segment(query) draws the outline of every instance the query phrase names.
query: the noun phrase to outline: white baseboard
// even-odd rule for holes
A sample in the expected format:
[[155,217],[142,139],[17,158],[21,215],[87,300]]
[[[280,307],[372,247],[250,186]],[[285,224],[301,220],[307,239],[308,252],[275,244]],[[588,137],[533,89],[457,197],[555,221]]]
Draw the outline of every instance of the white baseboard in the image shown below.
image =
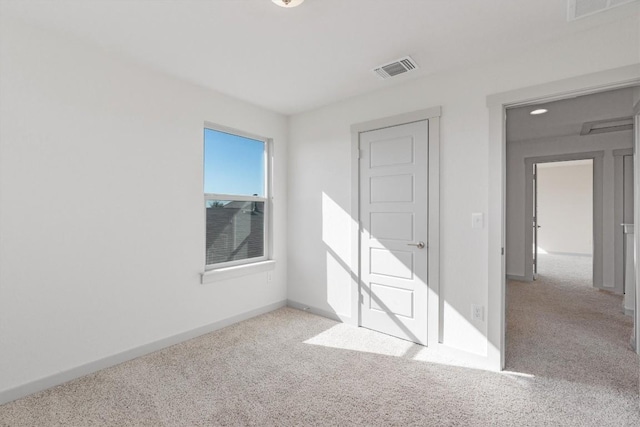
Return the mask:
[[496,372],[502,371],[501,367],[493,365],[488,356],[474,353],[452,347],[442,343],[438,343],[432,350],[437,354],[449,358],[448,363],[449,365]]
[[506,276],[507,280],[519,281],[524,282],[528,282],[532,280],[528,280],[525,276],[513,275],[507,274]]
[[340,322],[346,323],[350,323],[351,318],[346,316],[340,315],[334,312],[321,309],[291,300],[287,300],[287,306],[296,309],[308,312],[323,317]]
[[255,309],[188,331],[146,344],[64,371],[12,388],[0,392],[0,405],[64,383],[112,366],[158,351],[171,346],[226,327],[231,325],[275,310],[286,306],[288,302],[284,300]]

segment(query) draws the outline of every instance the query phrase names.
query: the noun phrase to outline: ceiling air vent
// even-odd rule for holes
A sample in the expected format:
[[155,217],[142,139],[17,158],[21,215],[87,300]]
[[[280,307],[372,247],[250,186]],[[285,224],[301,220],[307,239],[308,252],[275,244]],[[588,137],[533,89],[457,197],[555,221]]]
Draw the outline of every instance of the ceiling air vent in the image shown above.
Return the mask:
[[588,122],[584,122],[580,135],[590,135],[611,132],[629,130],[633,129],[633,119],[630,117],[626,117],[622,118],[618,118],[603,120]]
[[568,13],[567,20],[571,21],[607,10],[627,3],[630,3],[638,0],[568,0]]
[[418,68],[418,66],[414,60],[411,57],[407,56],[402,58],[401,58],[394,61],[377,67],[373,70],[380,78],[385,79],[409,72],[413,70]]

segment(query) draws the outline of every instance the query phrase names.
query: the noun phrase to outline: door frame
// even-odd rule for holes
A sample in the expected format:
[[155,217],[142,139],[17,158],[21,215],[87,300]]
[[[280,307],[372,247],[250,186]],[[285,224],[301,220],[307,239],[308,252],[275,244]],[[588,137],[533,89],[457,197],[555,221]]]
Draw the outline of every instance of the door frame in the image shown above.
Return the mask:
[[[506,229],[506,108],[511,107],[531,105],[611,90],[640,85],[640,64],[626,66],[508,91],[487,96],[487,105],[489,112],[489,144],[488,148],[489,160],[488,184],[489,190],[488,233],[488,300],[487,319],[488,363],[494,370],[503,370],[505,365],[505,288],[506,276],[504,252]],[[640,171],[640,156],[636,156],[635,163],[636,185]],[[640,188],[635,188],[635,205],[638,206],[640,201]],[[635,232],[636,243],[640,242],[640,227],[636,227]],[[640,224],[640,210],[635,210],[635,222]],[[636,298],[636,307],[640,309],[640,298]],[[640,280],[640,276],[636,274],[636,286]],[[640,148],[636,138],[636,153]],[[636,328],[636,336],[640,333],[640,328]],[[638,264],[636,260],[636,272],[638,272]],[[638,309],[635,314],[637,324]]]
[[441,319],[442,311],[441,306],[444,301],[440,297],[439,277],[440,273],[439,263],[440,243],[440,197],[439,193],[440,181],[440,126],[441,106],[430,108],[351,125],[351,208],[352,222],[350,239],[351,243],[351,269],[353,273],[351,285],[351,312],[357,314],[354,324],[361,327],[361,306],[360,302],[361,286],[360,255],[361,255],[360,240],[360,133],[426,120],[428,124],[428,191],[427,210],[428,232],[427,241],[428,245],[427,254],[428,316],[427,345],[433,347],[442,341]]
[[[529,157],[525,158],[525,241],[525,280],[530,281],[534,280],[534,274],[532,258],[533,244],[532,234],[526,226],[528,220],[530,225],[533,221],[533,190],[532,182],[533,178],[532,169],[534,164],[584,160],[593,160],[593,175],[592,190],[593,200],[592,204],[593,216],[592,224],[593,244],[592,250],[593,254],[592,283],[594,287],[603,288],[603,219],[604,151],[591,151],[565,154]],[[527,258],[528,254],[532,257]]]
[[[640,224],[640,99],[634,107],[634,169],[634,224]],[[634,318],[634,325],[635,333],[634,342],[636,353],[640,355],[640,263],[637,255],[640,251],[640,225],[634,227],[635,249],[634,265],[636,288],[635,297],[636,295]]]

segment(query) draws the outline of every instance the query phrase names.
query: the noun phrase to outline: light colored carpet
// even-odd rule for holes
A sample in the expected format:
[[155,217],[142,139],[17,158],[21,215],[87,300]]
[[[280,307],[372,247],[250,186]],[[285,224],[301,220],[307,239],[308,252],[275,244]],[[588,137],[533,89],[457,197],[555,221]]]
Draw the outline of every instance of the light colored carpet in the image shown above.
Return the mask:
[[592,257],[549,254],[538,254],[538,277],[540,281],[550,283],[552,282],[558,284],[566,285],[570,287],[592,287],[593,281],[593,264]]
[[614,312],[620,299],[583,287],[578,291],[540,282],[534,284],[518,283],[509,284],[509,369],[520,373],[498,373],[448,365],[423,347],[360,328],[354,328],[287,307],[167,349],[82,378],[0,407],[0,426],[120,426],[306,425],[485,426],[640,426],[637,359],[625,346],[630,321]]
[[[507,285],[507,347],[506,356],[507,370],[533,374],[541,384],[548,384],[549,388],[562,392],[566,412],[576,412],[576,425],[597,425],[596,419],[587,422],[590,413],[594,417],[602,410],[610,411],[612,418],[600,425],[640,425],[639,410],[639,360],[629,345],[633,324],[632,318],[623,314],[622,297],[592,288],[592,261],[590,257],[550,255],[540,255],[538,280],[530,283],[513,281]],[[620,408],[620,418],[615,417],[615,408]],[[572,394],[563,389],[572,387],[576,391]],[[577,423],[580,416],[585,417],[584,424]]]

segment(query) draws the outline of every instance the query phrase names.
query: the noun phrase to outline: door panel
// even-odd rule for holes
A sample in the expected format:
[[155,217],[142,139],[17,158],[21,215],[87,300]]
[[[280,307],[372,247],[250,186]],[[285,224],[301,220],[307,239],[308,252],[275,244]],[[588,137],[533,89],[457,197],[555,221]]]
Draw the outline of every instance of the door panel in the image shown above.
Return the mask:
[[413,279],[413,253],[407,251],[403,251],[372,248],[370,256],[370,274],[377,275],[381,275],[395,278],[408,279]]
[[395,139],[378,141],[372,142],[371,147],[370,165],[373,169],[375,167],[406,164],[411,164],[413,161],[413,139],[409,137],[405,137]]
[[[427,341],[427,308],[428,298],[427,275],[428,271],[427,258],[428,142],[428,121],[422,121],[413,123],[360,133],[361,158],[360,163],[360,230],[361,326],[426,345]],[[417,246],[424,241],[425,247]]]
[[380,285],[375,283],[371,283],[370,307],[373,309],[384,312],[386,310],[390,313],[410,318],[413,316],[413,296],[414,292],[411,290],[397,288],[390,286]]
[[380,240],[382,239],[407,241],[413,239],[413,214],[405,212],[375,212],[370,214],[370,230],[372,238]]
[[413,185],[413,176],[408,174],[398,175],[390,175],[381,176],[374,176],[370,178],[370,203],[408,202],[412,202],[414,190]]

